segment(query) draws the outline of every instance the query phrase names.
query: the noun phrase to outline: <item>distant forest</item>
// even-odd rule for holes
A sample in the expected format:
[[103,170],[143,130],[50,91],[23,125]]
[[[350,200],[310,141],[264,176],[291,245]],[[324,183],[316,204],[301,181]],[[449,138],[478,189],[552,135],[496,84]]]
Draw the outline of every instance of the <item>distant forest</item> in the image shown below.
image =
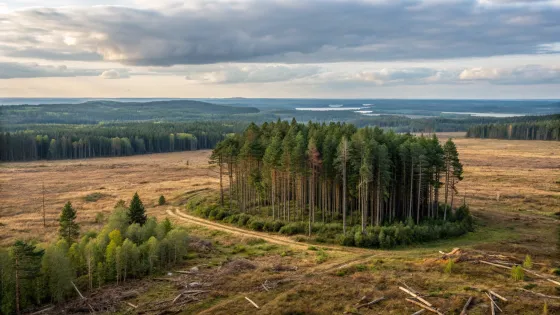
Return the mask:
[[204,121],[200,122],[193,121],[181,123],[153,123],[149,122],[139,123],[108,124],[94,125],[61,125],[53,124],[26,126],[32,129],[0,133],[0,161],[25,161],[49,159],[80,159],[85,158],[123,156],[140,154],[195,150],[212,148],[228,134],[242,131],[246,123],[217,121],[213,122]]
[[471,126],[467,132],[467,137],[476,138],[514,139],[515,140],[537,140],[560,141],[560,114],[556,115],[536,116],[518,118],[515,122],[494,124],[488,124]]
[[[469,137],[494,137],[528,139],[558,139],[558,132],[548,126],[557,126],[558,115],[499,118],[449,114],[439,117],[420,117],[412,118],[402,115],[365,116],[353,111],[299,111],[292,108],[268,108],[264,105],[244,106],[220,105],[190,100],[170,100],[168,101],[137,102],[93,101],[79,104],[18,105],[0,106],[0,161],[24,161],[48,159],[73,159],[206,149],[213,148],[230,133],[240,132],[252,122],[261,124],[270,121],[289,121],[294,118],[300,121],[312,121],[321,123],[344,122],[360,127],[375,126],[400,133],[422,133],[458,131],[469,131]],[[527,131],[527,122],[537,125]]]

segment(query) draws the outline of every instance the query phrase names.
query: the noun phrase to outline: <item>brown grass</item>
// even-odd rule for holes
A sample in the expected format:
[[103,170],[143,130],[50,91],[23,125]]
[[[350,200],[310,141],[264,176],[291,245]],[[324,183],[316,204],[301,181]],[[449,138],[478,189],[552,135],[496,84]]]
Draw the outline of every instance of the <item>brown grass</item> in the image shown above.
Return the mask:
[[[157,207],[157,201],[160,195],[164,195],[169,203],[173,202],[174,198],[192,189],[215,188],[218,182],[216,173],[210,169],[208,163],[209,151],[198,151],[164,154],[141,155],[130,157],[64,161],[40,161],[24,163],[6,163],[0,166],[0,222],[6,225],[0,228],[0,245],[10,244],[15,238],[21,237],[25,238],[34,237],[45,240],[55,236],[58,216],[65,202],[70,201],[78,212],[78,220],[84,231],[94,227],[97,213],[105,213],[106,218],[119,199],[129,201],[134,193],[138,192],[146,207],[149,215],[165,216],[165,207]],[[45,230],[42,223],[42,184],[43,180],[45,184],[45,205],[49,227]],[[94,202],[87,202],[85,197],[94,193],[100,193],[102,197]]]

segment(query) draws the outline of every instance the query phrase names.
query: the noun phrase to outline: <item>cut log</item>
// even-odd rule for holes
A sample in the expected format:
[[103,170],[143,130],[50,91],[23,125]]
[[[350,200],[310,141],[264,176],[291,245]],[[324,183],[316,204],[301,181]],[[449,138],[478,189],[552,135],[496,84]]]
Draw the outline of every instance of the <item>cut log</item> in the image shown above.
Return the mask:
[[364,296],[354,305],[360,305],[360,303],[364,301],[365,299],[366,301],[366,296]]
[[183,293],[180,293],[180,294],[176,296],[173,300],[171,304],[173,304],[181,297]]
[[[497,308],[500,312],[504,312],[502,310],[497,304],[494,300],[492,296],[489,294],[485,292],[485,293],[490,300],[493,306],[493,307]],[[492,308],[493,310],[495,309],[493,308]]]
[[85,298],[81,293],[77,287],[72,280],[71,283],[75,289],[77,293],[78,293],[81,298],[85,300]]
[[467,311],[473,299],[472,295],[467,301],[464,306],[460,314],[461,315],[466,315],[467,313]]
[[252,304],[255,308],[260,309],[258,305],[253,301],[247,297],[245,297],[246,300]]
[[408,298],[406,298],[406,302],[407,301],[414,304],[431,312],[435,313],[439,315],[445,315],[436,309],[432,307],[426,305],[415,300]]
[[403,287],[399,287],[400,290],[407,293],[413,297],[417,299],[426,305],[430,307],[432,307],[432,304],[427,301],[421,297],[417,294]]
[[479,262],[489,265],[496,267],[497,267],[510,270],[511,268],[511,267],[498,264],[485,261],[481,260],[479,260]]
[[509,301],[508,300],[495,292],[491,290],[489,290],[489,293],[494,296],[505,302]]
[[54,306],[50,306],[52,307],[48,307],[39,311],[29,314],[30,315],[36,315],[41,314],[50,310],[54,309],[56,307]]
[[560,282],[550,279],[545,279],[548,281],[558,286],[560,286]]
[[135,309],[139,308],[138,307],[138,306],[128,302],[126,302],[126,304],[134,308]]
[[377,303],[384,300],[386,298],[384,297],[380,297],[382,298],[378,298],[367,303],[362,304],[356,307],[356,309],[360,309],[360,308],[369,306]]
[[519,289],[521,290],[530,293],[531,293],[538,296],[545,298],[554,299],[560,299],[560,296],[553,296],[547,295],[540,293],[529,290],[522,288]]

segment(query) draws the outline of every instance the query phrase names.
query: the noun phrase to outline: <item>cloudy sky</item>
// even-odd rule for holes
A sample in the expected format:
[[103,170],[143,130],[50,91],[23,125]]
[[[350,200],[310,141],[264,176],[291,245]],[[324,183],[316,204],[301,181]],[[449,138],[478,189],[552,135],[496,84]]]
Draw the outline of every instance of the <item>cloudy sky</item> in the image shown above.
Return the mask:
[[165,0],[0,0],[0,97],[242,97],[441,98],[560,98],[560,0],[227,0],[187,1]]

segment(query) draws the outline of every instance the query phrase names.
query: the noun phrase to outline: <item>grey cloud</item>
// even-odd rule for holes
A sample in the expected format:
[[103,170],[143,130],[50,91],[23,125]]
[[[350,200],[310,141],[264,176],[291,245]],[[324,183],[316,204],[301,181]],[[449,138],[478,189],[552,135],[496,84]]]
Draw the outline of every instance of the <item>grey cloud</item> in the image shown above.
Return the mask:
[[19,58],[34,58],[50,60],[58,60],[65,61],[63,60],[74,61],[99,61],[104,60],[102,56],[96,53],[92,52],[74,52],[56,51],[45,49],[38,49],[31,48],[27,49],[6,49],[4,53],[5,56]]
[[204,67],[200,68],[196,71],[189,71],[186,76],[186,80],[192,80],[207,83],[234,84],[235,83],[262,83],[273,82],[290,81],[312,76],[320,72],[322,68],[313,66],[299,66],[277,65],[259,65],[237,66],[228,65],[230,66],[210,67]]
[[[4,18],[11,23],[0,23],[0,42],[4,33],[13,36],[21,28],[38,28],[37,34],[47,31],[51,36],[48,42],[37,35],[35,39],[41,42],[38,49],[49,49],[64,45],[64,34],[72,34],[77,43],[72,48],[87,54],[97,54],[108,60],[137,65],[207,64],[225,62],[267,62],[312,63],[348,61],[412,60],[470,57],[540,53],[543,47],[560,43],[560,7],[555,2],[541,1],[529,9],[525,6],[508,6],[501,4],[523,1],[491,0],[420,1],[416,0],[401,1],[337,0],[314,1],[248,0],[244,1],[198,2],[189,6],[172,6],[166,9],[135,9],[123,7],[95,7],[87,9],[34,9],[22,11]],[[503,3],[498,5],[484,5],[484,2]],[[2,31],[9,26],[9,33]]]
[[[0,62],[0,79],[29,78],[60,77],[68,77],[91,76],[98,76],[104,73],[102,70],[90,69],[77,69],[69,68],[64,65],[59,66],[45,65],[34,63]],[[128,71],[123,69],[113,70],[114,71],[118,71],[123,77],[128,76]]]

